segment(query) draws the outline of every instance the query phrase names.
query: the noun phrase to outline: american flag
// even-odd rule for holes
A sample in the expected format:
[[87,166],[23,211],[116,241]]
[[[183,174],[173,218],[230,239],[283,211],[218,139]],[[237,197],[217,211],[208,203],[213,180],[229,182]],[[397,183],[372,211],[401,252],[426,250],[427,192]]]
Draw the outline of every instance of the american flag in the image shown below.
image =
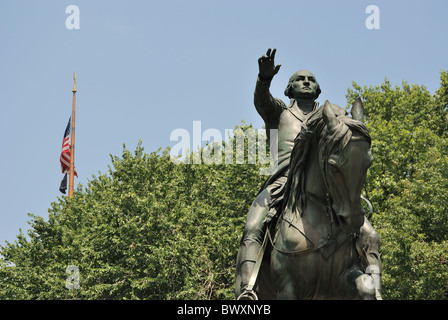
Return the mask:
[[[71,119],[71,117],[70,117],[64,134],[61,153],[60,160],[62,171],[62,173],[66,173],[69,172],[70,168],[70,159],[71,155],[70,144]],[[74,176],[78,176],[76,171],[74,168]]]

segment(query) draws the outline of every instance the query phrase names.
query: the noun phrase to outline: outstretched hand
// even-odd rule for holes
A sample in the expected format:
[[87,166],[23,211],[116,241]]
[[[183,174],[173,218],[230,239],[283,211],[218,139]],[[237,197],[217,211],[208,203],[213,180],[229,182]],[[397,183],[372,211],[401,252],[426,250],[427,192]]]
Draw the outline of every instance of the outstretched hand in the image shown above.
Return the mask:
[[262,81],[263,80],[269,80],[273,78],[275,74],[277,74],[281,66],[282,65],[277,65],[276,67],[274,61],[276,50],[277,49],[270,50],[272,49],[268,49],[267,53],[258,59],[259,69],[259,75]]

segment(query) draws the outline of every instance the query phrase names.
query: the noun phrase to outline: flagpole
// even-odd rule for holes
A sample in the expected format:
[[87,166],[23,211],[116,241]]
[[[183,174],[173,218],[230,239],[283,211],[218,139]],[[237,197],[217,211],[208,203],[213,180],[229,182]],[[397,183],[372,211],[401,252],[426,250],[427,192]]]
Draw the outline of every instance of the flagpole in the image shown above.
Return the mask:
[[68,196],[69,198],[73,196],[74,180],[74,167],[75,145],[75,112],[76,80],[76,76],[74,72],[74,83],[72,92],[73,92],[72,116],[71,119],[71,144],[70,151],[71,149],[70,158],[69,180],[69,192]]

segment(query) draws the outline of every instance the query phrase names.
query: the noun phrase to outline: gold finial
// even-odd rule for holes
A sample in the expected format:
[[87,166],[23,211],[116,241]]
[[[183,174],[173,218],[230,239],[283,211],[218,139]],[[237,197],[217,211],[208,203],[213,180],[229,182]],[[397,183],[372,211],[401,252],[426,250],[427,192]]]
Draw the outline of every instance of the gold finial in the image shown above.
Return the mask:
[[72,92],[76,92],[76,76],[75,71],[73,76],[74,78],[74,84]]

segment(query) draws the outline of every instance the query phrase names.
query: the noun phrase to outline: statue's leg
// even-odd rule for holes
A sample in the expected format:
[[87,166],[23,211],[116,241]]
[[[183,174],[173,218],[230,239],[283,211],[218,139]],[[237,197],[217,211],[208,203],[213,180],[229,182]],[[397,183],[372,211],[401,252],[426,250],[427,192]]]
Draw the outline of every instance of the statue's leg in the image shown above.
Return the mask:
[[268,212],[270,197],[268,190],[263,190],[254,201],[248,213],[246,222],[238,254],[237,263],[237,272],[236,276],[237,280],[235,291],[237,297],[244,291],[253,275],[253,269],[258,256],[258,254],[262,246],[265,231],[264,228],[264,220]]
[[364,225],[361,227],[360,238],[362,245],[362,247],[366,255],[368,265],[364,267],[366,267],[366,273],[370,275],[374,279],[375,291],[376,299],[381,299],[381,272],[382,268],[380,256],[380,242],[378,233],[374,229],[370,223],[367,218],[365,218]]

